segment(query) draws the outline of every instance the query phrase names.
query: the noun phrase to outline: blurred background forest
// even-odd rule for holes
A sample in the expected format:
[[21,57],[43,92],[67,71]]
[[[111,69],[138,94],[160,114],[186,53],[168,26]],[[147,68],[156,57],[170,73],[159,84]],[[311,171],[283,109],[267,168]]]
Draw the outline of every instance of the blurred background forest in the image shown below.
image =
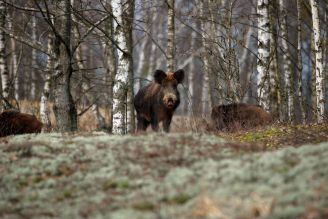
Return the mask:
[[324,122],[328,108],[326,71],[328,67],[328,4],[327,0],[162,0],[59,0],[0,0],[0,59],[2,108],[18,108],[22,111],[38,115],[48,129],[55,128],[60,131],[103,129],[117,133],[125,133],[133,131],[135,127],[135,115],[132,103],[134,94],[143,86],[151,81],[155,70],[173,71],[184,68],[186,75],[183,86],[179,87],[182,102],[177,112],[181,121],[188,121],[183,118],[203,118],[209,116],[213,105],[240,102],[259,104],[272,114],[277,122],[300,123]]

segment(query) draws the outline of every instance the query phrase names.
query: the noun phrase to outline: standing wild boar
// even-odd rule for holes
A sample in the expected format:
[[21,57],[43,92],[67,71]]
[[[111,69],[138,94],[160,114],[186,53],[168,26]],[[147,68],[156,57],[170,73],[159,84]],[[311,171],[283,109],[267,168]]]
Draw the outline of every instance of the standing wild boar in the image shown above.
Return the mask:
[[270,114],[264,110],[261,106],[241,103],[234,103],[232,104],[215,106],[212,110],[211,116],[214,127],[218,130],[223,131],[232,131],[237,130],[240,128],[250,128],[258,126],[265,125],[271,123],[272,119]]
[[4,137],[9,135],[13,135],[29,133],[40,133],[42,128],[42,123],[33,115],[17,112],[19,111],[13,110],[5,110],[7,111],[3,111],[0,115],[0,137]]
[[178,84],[183,82],[184,76],[184,70],[181,69],[173,73],[170,72],[166,73],[161,70],[156,70],[154,74],[154,81],[139,90],[135,97],[134,101],[134,105],[137,113],[137,118],[138,122],[137,127],[137,131],[145,131],[150,123],[153,131],[158,131],[159,127],[159,122],[163,122],[163,128],[165,132],[169,132],[171,122],[173,114],[175,110],[178,106],[180,102],[180,97],[179,92],[177,88]]

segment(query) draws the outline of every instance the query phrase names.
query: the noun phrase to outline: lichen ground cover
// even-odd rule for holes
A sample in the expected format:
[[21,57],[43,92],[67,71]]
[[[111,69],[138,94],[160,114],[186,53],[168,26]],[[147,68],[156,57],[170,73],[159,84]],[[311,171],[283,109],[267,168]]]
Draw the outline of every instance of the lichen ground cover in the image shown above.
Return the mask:
[[310,212],[323,218],[328,209],[328,143],[296,147],[284,147],[277,150],[249,150],[249,145],[234,145],[214,135],[189,133],[177,134],[158,134],[115,136],[102,133],[85,134],[81,133],[72,135],[53,133],[52,134],[24,135],[0,139],[0,218],[111,218],[116,219],[181,218],[305,218]]

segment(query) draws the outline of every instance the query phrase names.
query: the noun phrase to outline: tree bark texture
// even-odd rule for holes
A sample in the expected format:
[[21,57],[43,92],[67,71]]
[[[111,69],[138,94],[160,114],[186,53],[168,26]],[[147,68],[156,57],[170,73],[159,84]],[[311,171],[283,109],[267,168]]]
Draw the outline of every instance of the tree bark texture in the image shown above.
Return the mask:
[[270,89],[269,85],[270,77],[269,73],[270,55],[270,29],[268,7],[269,5],[268,0],[257,0],[258,28],[258,49],[257,72],[257,82],[258,86],[257,91],[259,103],[265,110],[269,111],[269,89]]
[[174,10],[175,4],[175,0],[167,0],[168,10],[168,22],[167,27],[168,25],[167,38],[167,72],[174,72],[175,65],[175,61],[174,57],[175,53],[175,15]]
[[323,81],[324,77],[323,66],[323,52],[322,43],[320,39],[320,22],[318,6],[318,0],[312,0],[310,1],[311,5],[312,15],[313,29],[314,39],[315,61],[315,82],[316,96],[316,100],[317,122],[320,122],[319,123],[323,122],[324,116],[324,105],[325,99],[324,101]]
[[58,29],[61,35],[55,35],[54,52],[55,59],[54,64],[55,73],[53,77],[53,90],[54,104],[53,108],[56,119],[57,125],[58,130],[62,132],[73,131],[77,130],[77,114],[74,102],[71,94],[70,87],[70,82],[72,74],[72,62],[71,39],[71,33],[72,29],[71,20],[71,8],[69,0],[62,0],[58,2],[59,8],[63,9],[63,13],[55,20],[55,25]]

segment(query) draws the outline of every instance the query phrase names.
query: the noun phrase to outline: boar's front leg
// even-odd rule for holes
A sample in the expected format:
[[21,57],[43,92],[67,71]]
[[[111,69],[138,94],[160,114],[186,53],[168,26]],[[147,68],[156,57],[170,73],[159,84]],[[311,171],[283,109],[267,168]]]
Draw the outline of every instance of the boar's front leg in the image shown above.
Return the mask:
[[138,133],[140,131],[145,131],[147,128],[150,122],[146,119],[141,116],[137,116],[137,129]]
[[156,131],[156,133],[159,129],[159,125],[157,115],[155,112],[152,112],[151,115],[151,126],[153,130],[154,131]]
[[172,115],[169,115],[164,119],[163,124],[163,129],[165,132],[169,132],[170,130],[170,126],[172,118]]

